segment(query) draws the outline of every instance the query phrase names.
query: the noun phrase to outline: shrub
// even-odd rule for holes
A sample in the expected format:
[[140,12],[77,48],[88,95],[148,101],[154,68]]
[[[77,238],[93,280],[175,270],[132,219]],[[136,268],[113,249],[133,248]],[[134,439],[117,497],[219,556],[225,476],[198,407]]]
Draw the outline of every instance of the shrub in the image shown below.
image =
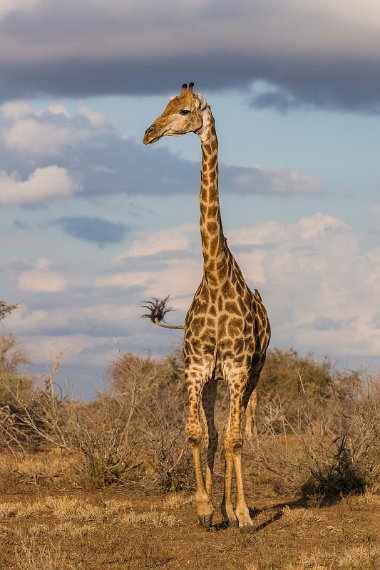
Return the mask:
[[[315,360],[311,354],[304,357],[300,356],[294,349],[284,350],[273,349],[268,351],[265,365],[258,384],[259,410],[258,424],[266,423],[268,413],[273,415],[274,410],[281,410],[281,417],[292,423],[299,421],[299,413],[305,411],[300,409],[299,402],[301,396],[305,399],[305,395],[313,402],[313,406],[308,410],[309,419],[315,409],[319,409],[319,405],[324,405],[339,392],[340,397],[345,396],[351,389],[355,390],[360,384],[360,377],[357,372],[339,373],[327,358],[320,361]],[[277,424],[272,416],[271,425],[281,433],[284,427],[281,420]],[[264,410],[261,415],[259,409]],[[318,407],[314,407],[317,401]]]
[[24,368],[26,364],[29,364],[29,359],[25,350],[17,346],[17,339],[11,334],[0,336],[0,406],[5,404],[10,404],[14,401],[14,397],[19,398],[26,395],[31,389],[33,385],[33,381],[30,377],[20,374],[20,369]]
[[184,428],[187,398],[185,385],[183,379],[183,369],[181,354],[177,351],[163,360],[154,360],[150,358],[141,358],[128,353],[121,356],[110,369],[111,391],[123,398],[130,398],[132,379],[137,379],[135,387],[136,414],[132,421],[134,434],[140,434],[139,440],[141,447],[140,451],[144,458],[144,464],[149,474],[149,478],[164,491],[182,490],[191,486],[193,472],[189,449],[184,433]]
[[134,409],[129,402],[99,395],[98,400],[90,404],[79,404],[70,403],[67,412],[67,422],[65,427],[67,447],[76,457],[75,469],[77,482],[82,486],[92,488],[99,488],[111,485],[125,483],[131,472],[139,463],[136,459],[136,454],[130,440],[130,419]]
[[11,403],[16,399],[23,398],[29,394],[33,386],[33,381],[31,377],[12,374],[5,372],[0,372],[0,406]]
[[[264,432],[253,444],[258,467],[271,474],[274,487],[278,491],[301,495],[305,498],[321,501],[334,501],[347,494],[360,493],[379,484],[380,478],[379,460],[380,456],[380,393],[378,384],[370,382],[367,386],[359,385],[339,395],[339,389],[327,402],[319,399],[313,391],[309,392],[305,389],[299,395],[295,403],[297,411],[296,420],[287,418],[280,408],[269,407],[270,413],[262,425]],[[282,425],[282,433],[279,433],[279,425]]]

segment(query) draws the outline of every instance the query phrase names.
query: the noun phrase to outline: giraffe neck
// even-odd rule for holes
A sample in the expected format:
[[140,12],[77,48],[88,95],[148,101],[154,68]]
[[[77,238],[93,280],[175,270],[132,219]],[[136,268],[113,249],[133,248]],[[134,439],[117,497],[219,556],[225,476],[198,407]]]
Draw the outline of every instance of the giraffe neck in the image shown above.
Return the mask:
[[226,274],[226,265],[228,248],[224,237],[220,212],[220,208],[218,188],[218,144],[214,119],[211,112],[210,107],[207,106],[203,112],[203,125],[201,130],[198,134],[201,140],[202,160],[200,202],[200,229],[204,262],[204,276],[210,285],[216,286],[225,280]]

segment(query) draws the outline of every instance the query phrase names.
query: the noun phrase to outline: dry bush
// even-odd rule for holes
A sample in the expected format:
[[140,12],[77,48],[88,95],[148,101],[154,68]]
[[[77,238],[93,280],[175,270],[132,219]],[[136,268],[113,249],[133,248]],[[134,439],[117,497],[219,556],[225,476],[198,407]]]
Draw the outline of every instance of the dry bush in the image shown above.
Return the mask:
[[22,446],[31,434],[24,421],[24,404],[32,399],[32,395],[35,388],[35,382],[33,378],[22,374],[22,371],[29,362],[29,358],[24,348],[18,346],[16,337],[11,334],[0,336],[0,449],[5,448]]
[[26,398],[12,391],[13,405],[7,407],[0,418],[0,445],[9,450],[17,450],[25,455],[40,450],[60,449],[75,458],[75,474],[71,482],[85,486],[100,487],[125,480],[127,474],[133,467],[133,454],[129,436],[135,404],[134,393],[137,377],[133,378],[131,398],[109,397],[100,393],[96,402],[86,404],[76,401],[68,396],[63,397],[61,388],[57,390],[55,381],[59,366],[58,359],[51,371],[46,375],[39,378],[40,387],[35,386],[28,394]]
[[[370,381],[366,386],[361,385],[344,391],[344,395],[333,388],[335,395],[327,401],[322,400],[306,390],[304,386],[297,400],[297,412],[293,421],[288,419],[282,409],[268,406],[268,416],[263,425],[266,431],[256,441],[252,442],[258,467],[272,474],[276,491],[302,495],[306,498],[318,501],[333,501],[347,494],[363,493],[367,489],[376,487],[380,479],[379,461],[380,457],[380,399],[379,385]],[[279,425],[283,426],[279,435]]]
[[18,346],[17,340],[15,336],[11,334],[8,334],[0,336],[0,373],[13,374],[17,374],[21,368],[30,363],[28,355],[25,349]]
[[183,375],[181,356],[177,351],[171,356],[159,361],[148,358],[141,358],[128,353],[121,356],[114,364],[110,371],[113,393],[124,398],[130,398],[132,379],[137,376],[139,381],[135,384],[136,398],[136,413],[132,421],[135,433],[140,435],[141,453],[144,457],[144,463],[149,475],[149,481],[155,483],[164,491],[175,491],[192,487],[192,465],[184,430],[185,409],[187,400]]
[[67,411],[68,415],[66,426],[67,433],[66,437],[68,446],[77,459],[75,467],[76,482],[85,487],[102,487],[114,484],[122,484],[131,476],[131,472],[140,465],[136,452],[136,437],[131,438],[131,421],[134,411],[134,403],[121,398],[110,398],[100,393],[96,402],[89,404],[71,405]]
[[[149,486],[155,485],[166,491],[189,489],[193,486],[193,472],[191,456],[184,432],[187,409],[187,399],[181,356],[178,352],[164,359],[157,360],[126,353],[121,355],[109,369],[109,388],[92,403],[77,402],[57,388],[55,383],[60,361],[27,392],[10,392],[14,402],[0,414],[0,445],[10,452],[28,455],[37,450],[61,450],[65,458],[70,458],[70,469],[62,476],[76,486],[99,487],[127,482],[134,478]],[[362,492],[368,488],[374,489],[379,480],[379,386],[370,382],[365,389],[357,373],[339,374],[325,361],[320,365],[299,357],[294,351],[286,352],[273,351],[269,359],[269,367],[262,392],[258,436],[252,443],[257,468],[266,478],[269,472],[277,491],[313,497],[317,500],[332,500],[339,495]],[[220,383],[216,422],[221,428],[228,406],[228,392],[224,383]],[[29,478],[35,484],[50,480],[42,468],[33,470]],[[292,397],[277,383],[281,373],[287,366],[286,383],[291,392]],[[266,378],[276,379],[277,388],[270,392]],[[23,472],[24,481],[29,480],[26,466]]]
[[8,450],[17,450],[26,453],[48,448],[69,449],[67,429],[67,410],[71,404],[70,396],[64,397],[63,392],[56,382],[56,378],[59,370],[61,354],[59,354],[50,370],[33,378],[30,389],[20,392],[9,390],[8,396],[12,403],[2,407],[0,417],[0,446]]
[[146,438],[145,445],[148,453],[147,460],[153,472],[152,480],[164,491],[176,491],[192,488],[194,484],[193,479],[193,467],[188,444],[184,431],[184,423],[183,418],[167,418],[166,411],[171,407],[175,408],[178,403],[174,398],[154,403],[144,417]]
[[33,387],[33,379],[21,373],[21,372],[29,362],[28,356],[25,350],[18,346],[16,337],[10,334],[0,336],[0,423],[7,422],[12,408],[17,400],[21,398],[25,399]]
[[[68,395],[63,397],[62,390],[58,389],[55,382],[59,367],[59,358],[48,374],[39,378],[39,383],[24,397],[12,391],[13,405],[7,407],[5,416],[0,418],[0,443],[6,450],[17,450],[21,455],[40,450],[62,449],[71,459],[71,473],[65,475],[73,484],[88,487],[102,487],[114,484],[122,484],[138,475],[165,490],[178,490],[189,487],[192,471],[188,448],[183,431],[184,406],[186,401],[184,384],[178,380],[181,373],[180,362],[175,355],[160,361],[124,354],[115,362],[110,371],[110,385],[107,393],[99,393],[96,401],[89,403],[78,402]],[[34,470],[33,480],[42,478]]]

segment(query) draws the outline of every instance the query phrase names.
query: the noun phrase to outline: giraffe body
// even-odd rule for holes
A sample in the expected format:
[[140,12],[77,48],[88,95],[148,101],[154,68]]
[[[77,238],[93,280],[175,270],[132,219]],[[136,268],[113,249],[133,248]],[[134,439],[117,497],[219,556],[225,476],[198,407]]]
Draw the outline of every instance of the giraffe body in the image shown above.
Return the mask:
[[[244,280],[240,269],[229,249],[223,233],[218,192],[218,144],[214,121],[210,107],[199,93],[193,92],[193,84],[183,85],[180,95],[171,99],[165,110],[147,130],[144,139],[145,144],[155,142],[162,136],[172,136],[195,132],[201,139],[202,159],[200,204],[200,225],[203,259],[203,276],[186,317],[183,349],[185,362],[185,372],[189,401],[189,411],[186,427],[186,432],[192,448],[197,488],[196,497],[199,522],[206,527],[210,526],[213,514],[212,497],[212,485],[214,458],[218,442],[218,436],[214,421],[214,410],[218,380],[224,379],[228,385],[230,396],[230,411],[224,439],[225,457],[225,472],[224,495],[221,507],[224,519],[231,526],[251,526],[252,522],[244,496],[241,456],[242,440],[241,423],[243,414],[259,378],[270,337],[270,328],[267,314],[258,291],[251,292]],[[203,473],[200,449],[202,434],[201,417],[204,413],[207,425],[207,461],[205,478]],[[236,477],[236,506],[234,510],[231,495],[232,471]]]

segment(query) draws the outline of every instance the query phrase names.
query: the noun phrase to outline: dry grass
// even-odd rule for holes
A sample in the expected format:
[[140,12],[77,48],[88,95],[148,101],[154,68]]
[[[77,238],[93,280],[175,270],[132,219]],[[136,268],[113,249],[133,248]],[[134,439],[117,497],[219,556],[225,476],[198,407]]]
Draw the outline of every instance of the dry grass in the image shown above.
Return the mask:
[[260,497],[254,518],[255,533],[241,533],[236,530],[220,530],[216,527],[209,533],[197,528],[190,496],[186,492],[168,495],[120,492],[89,492],[66,496],[34,497],[20,496],[0,502],[0,559],[6,561],[4,568],[44,568],[100,570],[99,568],[138,570],[145,568],[166,567],[171,570],[180,570],[187,566],[200,570],[226,569],[265,570],[348,569],[375,570],[379,551],[379,522],[377,516],[380,497],[372,494],[347,498],[334,506],[319,508],[284,507],[269,495],[264,498],[262,487],[256,483],[247,489]]
[[24,501],[18,501],[0,502],[0,519],[19,518],[53,517],[61,520],[69,519],[82,522],[95,521],[99,522],[120,520],[121,516],[125,516],[130,510],[132,504],[128,501],[123,501],[109,500],[100,505],[95,505],[87,500],[64,497],[47,497],[38,499],[26,504]]
[[66,485],[74,479],[74,468],[76,461],[72,456],[59,449],[54,449],[45,450],[43,453],[31,453],[18,451],[10,452],[6,452],[0,456],[0,490],[8,491],[12,488],[17,491],[21,488],[29,487],[40,488],[51,488]]
[[352,570],[356,569],[361,570],[365,569],[374,570],[379,567],[380,547],[373,545],[361,545],[347,548],[343,554],[339,554],[333,551],[315,551],[311,554],[305,554],[300,557],[300,562],[301,568],[315,570],[318,568],[341,568],[347,570]]
[[380,513],[380,495],[375,494],[370,492],[367,492],[362,495],[354,495],[348,496],[342,499],[342,504],[353,510],[365,510],[369,508],[378,508]]
[[177,521],[173,514],[168,512],[162,511],[151,510],[151,511],[141,513],[137,513],[132,511],[120,517],[120,522],[129,525],[135,526],[142,525],[153,526],[158,528],[168,526],[175,526],[177,523]]
[[174,510],[178,509],[192,502],[193,500],[192,496],[186,493],[172,493],[167,495],[162,498],[161,506],[165,509]]
[[62,550],[60,543],[55,543],[51,542],[42,545],[36,541],[35,537],[29,538],[20,537],[19,542],[16,547],[15,554],[15,566],[16,570],[70,570],[75,568],[68,561],[66,554]]
[[291,509],[287,506],[282,509],[283,520],[289,523],[298,525],[315,523],[325,521],[327,520],[327,516],[318,512],[318,510],[315,511],[311,509],[301,508],[297,508]]
[[[380,548],[376,546],[366,545],[348,548],[342,554],[332,551],[315,550],[311,553],[301,555],[298,562],[294,563],[290,563],[280,566],[285,570],[333,570],[337,569],[350,570],[375,570],[379,568]],[[245,570],[262,570],[263,566],[259,563],[250,563],[245,566]]]
[[[174,526],[177,522],[175,516],[167,509],[176,509],[189,502],[175,495],[171,500],[164,500],[160,510],[153,509],[142,512],[137,512],[131,508],[131,502],[112,499],[103,501],[101,505],[94,505],[87,500],[64,497],[48,497],[33,501],[27,504],[22,501],[10,501],[0,503],[0,519],[28,519],[47,518],[51,521],[55,519],[59,521],[70,521],[70,523],[63,523],[55,527],[55,532],[68,531],[73,524],[78,522],[95,523],[115,523],[131,525],[150,525],[155,527],[168,526]],[[48,531],[49,527],[45,524],[29,527],[31,535],[41,535]],[[166,504],[166,510],[161,509]]]

